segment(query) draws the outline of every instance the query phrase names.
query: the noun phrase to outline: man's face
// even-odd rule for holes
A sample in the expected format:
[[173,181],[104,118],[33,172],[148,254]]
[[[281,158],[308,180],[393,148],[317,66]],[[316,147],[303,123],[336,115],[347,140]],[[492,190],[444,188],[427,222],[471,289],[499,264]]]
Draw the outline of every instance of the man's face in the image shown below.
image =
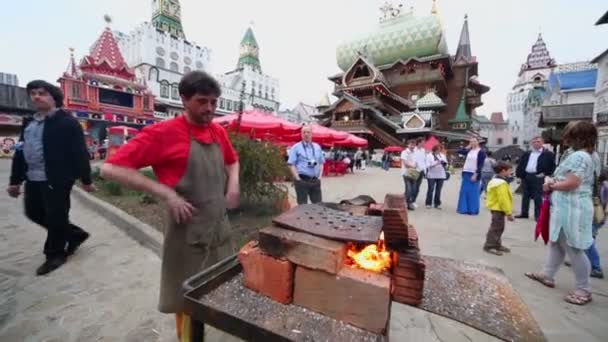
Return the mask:
[[48,91],[42,88],[38,88],[30,90],[29,94],[32,102],[38,111],[47,111],[51,110],[55,108],[55,101]]
[[215,113],[217,105],[217,97],[213,95],[209,95],[195,94],[189,99],[183,96],[181,96],[183,104],[186,110],[187,114],[192,121],[197,124],[207,125],[211,123]]
[[542,148],[544,143],[544,141],[542,139],[538,138],[531,140],[531,144],[533,148],[533,149],[538,150]]
[[310,127],[303,127],[301,131],[303,141],[310,143],[312,140],[312,128]]
[[412,150],[416,147],[416,143],[415,142],[412,142],[408,143],[408,147],[411,151]]

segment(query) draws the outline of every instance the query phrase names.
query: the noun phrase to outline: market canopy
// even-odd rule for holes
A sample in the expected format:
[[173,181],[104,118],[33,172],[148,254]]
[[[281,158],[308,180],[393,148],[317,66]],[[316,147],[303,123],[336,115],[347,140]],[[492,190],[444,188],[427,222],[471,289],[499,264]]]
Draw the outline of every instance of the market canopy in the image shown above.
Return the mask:
[[393,145],[394,146],[388,146],[384,148],[384,151],[387,152],[402,152],[404,149],[405,148],[401,146],[397,146]]
[[[258,111],[248,111],[242,113],[242,116],[239,131],[243,133],[248,133],[257,138],[276,136],[280,136],[288,134],[296,134],[300,132],[302,126],[287,121],[264,112]],[[231,114],[213,119],[213,122],[226,126],[230,130],[236,130],[237,128],[238,114]]]
[[343,140],[335,142],[334,145],[338,146],[349,147],[367,147],[368,143],[367,139],[361,138],[352,134],[349,134],[347,138]]
[[[312,131],[312,140],[317,143],[325,147],[329,147],[336,142],[341,141],[349,137],[349,133],[345,132],[338,131],[321,125],[314,124],[311,125]],[[296,142],[301,140],[301,135],[299,132],[298,134],[294,134],[282,136],[280,140],[287,141],[294,141]]]
[[139,134],[139,130],[135,128],[126,126],[113,126],[108,128],[108,133],[117,134],[122,134],[132,136]]

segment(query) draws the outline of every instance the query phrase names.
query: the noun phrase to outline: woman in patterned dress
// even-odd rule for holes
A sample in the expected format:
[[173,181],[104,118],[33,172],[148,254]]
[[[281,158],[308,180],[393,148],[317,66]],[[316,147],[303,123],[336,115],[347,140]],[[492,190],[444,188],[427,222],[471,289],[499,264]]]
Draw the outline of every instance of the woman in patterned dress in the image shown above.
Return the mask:
[[582,305],[589,303],[592,299],[590,285],[590,263],[584,251],[589,248],[593,242],[592,231],[593,210],[592,193],[594,174],[599,174],[599,163],[593,161],[592,155],[597,141],[597,129],[592,123],[582,121],[572,125],[564,132],[562,140],[574,151],[563,160],[555,171],[553,179],[548,178],[544,185],[544,191],[551,191],[550,239],[548,259],[541,273],[527,272],[526,276],[543,284],[548,287],[555,288],[554,277],[564,260],[566,253],[570,257],[576,280],[576,288],[565,297],[565,301],[573,304]]

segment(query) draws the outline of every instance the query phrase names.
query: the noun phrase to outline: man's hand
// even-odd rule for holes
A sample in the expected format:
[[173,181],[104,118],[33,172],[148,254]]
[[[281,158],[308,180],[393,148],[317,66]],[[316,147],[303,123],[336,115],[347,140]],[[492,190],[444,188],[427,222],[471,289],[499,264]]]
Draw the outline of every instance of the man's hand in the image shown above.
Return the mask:
[[227,209],[234,209],[238,207],[240,199],[240,192],[238,191],[228,191],[225,196],[225,198]]
[[514,220],[514,218],[512,214],[511,214],[507,216],[508,221],[509,221],[513,222]]
[[18,198],[21,193],[21,186],[19,185],[10,185],[7,189],[7,193],[8,193],[10,197],[14,198]]
[[178,224],[187,223],[192,219],[193,213],[195,209],[192,204],[191,204],[185,200],[175,192],[173,191],[166,199],[167,204],[170,209],[172,215]]
[[474,182],[478,181],[477,180],[477,175],[475,174],[473,174],[472,178],[471,176],[471,181]]
[[96,186],[92,183],[90,184],[83,184],[82,186],[83,190],[89,193],[96,192],[98,190]]

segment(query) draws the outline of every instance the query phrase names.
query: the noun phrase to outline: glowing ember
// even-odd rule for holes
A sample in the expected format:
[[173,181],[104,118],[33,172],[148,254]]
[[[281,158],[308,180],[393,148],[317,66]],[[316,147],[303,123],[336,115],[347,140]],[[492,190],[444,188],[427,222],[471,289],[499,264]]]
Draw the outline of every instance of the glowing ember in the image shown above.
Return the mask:
[[363,247],[350,243],[347,246],[347,264],[351,265],[351,266],[379,273],[390,269],[392,265],[392,261],[391,252],[387,251],[384,241],[384,235],[382,232],[380,238],[377,244],[368,245]]

